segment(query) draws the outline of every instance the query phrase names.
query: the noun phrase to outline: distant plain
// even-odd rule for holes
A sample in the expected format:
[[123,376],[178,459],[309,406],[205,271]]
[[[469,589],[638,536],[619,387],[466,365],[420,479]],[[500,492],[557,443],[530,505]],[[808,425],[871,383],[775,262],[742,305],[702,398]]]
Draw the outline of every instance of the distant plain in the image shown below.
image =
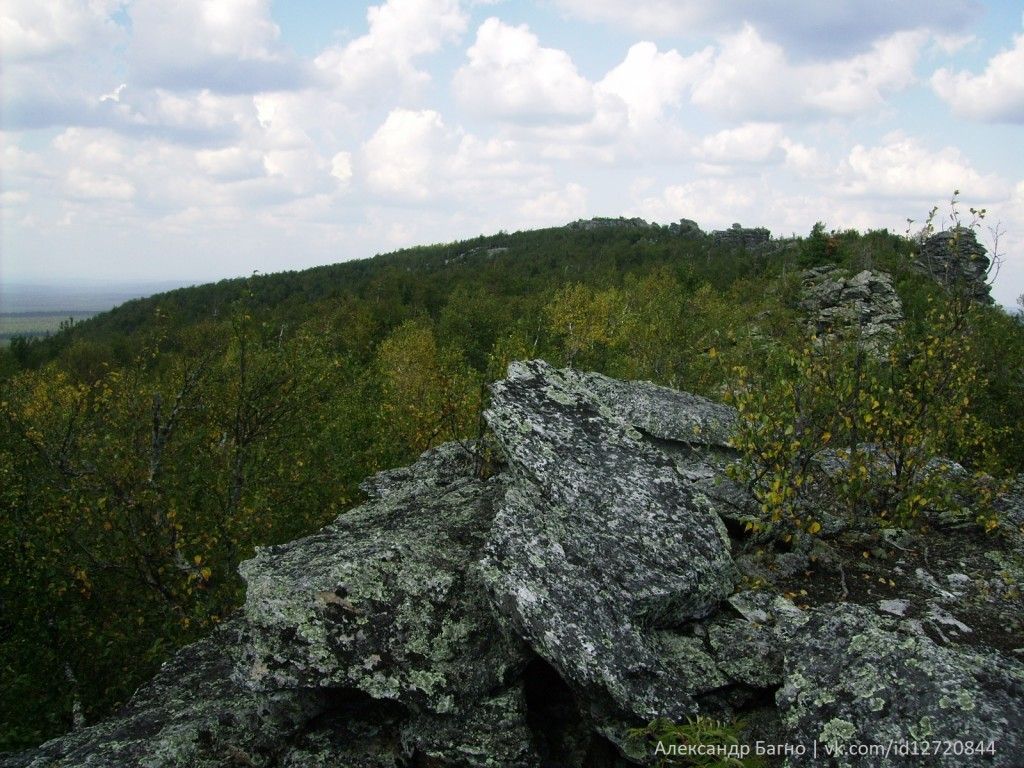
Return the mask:
[[14,283],[0,284],[0,346],[7,346],[13,337],[35,338],[54,334],[59,330],[61,323],[70,320],[79,322],[127,301],[190,284],[186,281],[162,281],[164,282],[111,284],[95,283],[42,284]]

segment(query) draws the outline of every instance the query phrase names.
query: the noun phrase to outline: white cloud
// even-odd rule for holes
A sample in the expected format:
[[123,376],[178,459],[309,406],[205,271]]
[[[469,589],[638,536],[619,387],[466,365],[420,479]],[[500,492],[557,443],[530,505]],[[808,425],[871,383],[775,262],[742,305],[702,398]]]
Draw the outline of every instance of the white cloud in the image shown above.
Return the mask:
[[106,200],[130,201],[135,196],[136,190],[133,184],[122,176],[115,173],[108,173],[100,174],[80,168],[74,167],[69,170],[66,182],[68,192],[71,196],[88,202]]
[[569,183],[560,189],[545,192],[523,202],[519,209],[519,213],[528,226],[534,227],[543,226],[560,225],[583,217],[587,210],[587,190],[579,183]]
[[331,161],[331,175],[335,178],[342,184],[348,184],[351,179],[353,174],[351,153],[342,151],[335,154]]
[[666,107],[679,105],[687,90],[708,68],[712,54],[710,47],[685,59],[674,49],[662,54],[654,43],[645,41],[633,45],[622,62],[606,74],[597,86],[600,92],[616,96],[627,105],[630,125],[634,128],[654,124],[663,114]]
[[131,42],[127,51],[132,85],[154,86],[172,89],[204,89],[232,93],[250,93],[296,87],[302,80],[299,64],[283,50],[278,39],[281,32],[270,16],[270,0],[181,0],[172,4],[161,0],[136,0],[129,8],[132,26]]
[[445,125],[439,113],[432,110],[415,111],[397,108],[391,112],[383,123],[363,146],[363,155],[366,166],[366,177],[372,189],[381,194],[423,200],[427,199],[437,179],[437,166],[449,153],[455,138]]
[[316,58],[315,64],[334,87],[347,96],[357,95],[364,98],[380,99],[397,91],[410,93],[430,81],[430,74],[414,65],[414,59],[439,51],[446,43],[458,40],[465,31],[468,19],[457,0],[388,0],[380,6],[370,6],[367,12],[369,32],[345,45],[328,48]]
[[831,174],[830,165],[825,154],[817,148],[793,141],[786,137],[781,140],[780,144],[785,154],[785,163],[798,177],[807,178],[825,178]]
[[523,159],[525,147],[509,139],[483,139],[448,126],[437,111],[394,109],[363,146],[360,161],[367,184],[373,192],[394,202],[439,204],[452,201],[493,204],[500,199],[515,204],[558,188],[550,169],[540,163]]
[[649,220],[665,222],[688,218],[696,221],[705,229],[724,227],[737,220],[752,223],[749,217],[756,199],[754,188],[747,182],[738,183],[721,179],[705,178],[667,186],[657,195],[646,196],[634,203],[632,212]]
[[859,144],[853,147],[840,169],[843,182],[841,188],[845,194],[870,197],[896,197],[927,200],[944,199],[958,188],[968,198],[980,201],[999,199],[1008,193],[1006,182],[992,174],[983,175],[977,171],[959,149],[949,146],[936,151],[929,150],[914,138],[897,134],[891,136],[881,145],[869,147]]
[[237,146],[224,148],[213,150],[201,150],[196,153],[196,160],[199,170],[211,178],[220,181],[239,181],[258,177],[264,175],[263,155],[258,151]]
[[102,120],[96,109],[100,94],[112,92],[120,81],[118,49],[127,39],[127,32],[113,19],[124,3],[117,0],[48,0],[11,0],[0,5],[0,55],[3,59],[3,102],[0,118],[6,128],[41,128],[57,125],[96,123]]
[[595,102],[592,84],[579,74],[571,58],[565,51],[542,47],[538,39],[526,25],[510,26],[493,17],[486,20],[478,29],[475,43],[467,50],[468,62],[455,74],[454,87],[457,98],[465,108],[506,121],[525,124],[578,123],[588,120],[594,114]]
[[990,59],[983,73],[977,75],[945,69],[936,70],[931,79],[931,86],[938,95],[951,105],[956,114],[973,119],[996,122],[1024,123],[1024,34],[1017,34],[1014,39],[1012,47],[997,54]]
[[830,0],[826,2],[810,2],[806,0],[719,0],[711,4],[705,0],[554,0],[568,14],[587,20],[631,28],[644,35],[663,36],[667,35],[700,36],[730,34],[745,22],[755,26],[770,40],[782,44],[797,55],[823,59],[848,57],[869,47],[873,42],[901,31],[928,30],[946,33],[962,33],[968,24],[980,15],[980,5],[972,0],[903,0],[897,4],[889,0]]
[[849,58],[823,63],[792,63],[782,46],[765,40],[756,28],[747,24],[739,33],[724,38],[710,66],[696,84],[692,93],[692,102],[715,113],[739,119],[797,119],[801,114],[814,113],[853,115],[884,105],[888,95],[909,86],[914,80],[913,70],[927,36],[919,32],[897,33],[874,44],[869,51]]
[[116,42],[122,38],[124,32],[110,17],[125,4],[123,0],[83,2],[79,0],[6,0],[0,13],[0,50],[7,62],[50,57],[82,46]]
[[741,165],[747,167],[781,162],[785,157],[785,152],[782,146],[783,135],[780,125],[771,123],[746,123],[736,128],[723,130],[704,138],[695,151],[695,155],[704,162],[716,165]]

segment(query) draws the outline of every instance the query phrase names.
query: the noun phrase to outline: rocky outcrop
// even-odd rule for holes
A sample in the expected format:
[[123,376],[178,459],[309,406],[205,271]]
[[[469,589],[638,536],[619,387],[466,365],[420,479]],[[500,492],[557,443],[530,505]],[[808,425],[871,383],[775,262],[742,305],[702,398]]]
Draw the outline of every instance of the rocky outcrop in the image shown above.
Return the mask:
[[616,218],[604,217],[596,217],[589,219],[580,219],[566,225],[566,229],[588,231],[602,229],[648,229],[655,226],[641,218],[628,218],[620,217]]
[[[791,766],[853,766],[866,765],[859,745],[875,745],[883,750],[894,746],[938,742],[927,764],[946,766],[979,765],[1018,767],[1024,744],[1024,665],[996,654],[941,646],[923,634],[896,631],[894,623],[861,606],[844,605],[815,610],[795,622],[792,639],[787,645],[783,685],[776,697],[787,729],[796,743],[818,743],[819,755],[830,750],[834,756],[815,757],[811,753],[790,762]],[[899,750],[873,754],[871,765],[885,768],[920,764],[921,755],[899,754]],[[963,755],[966,743],[974,754]]]
[[233,764],[266,765],[287,741],[330,706],[328,691],[295,689],[255,693],[232,680],[233,663],[228,652],[242,642],[239,621],[220,628],[212,636],[180,651],[134,697],[119,717],[79,730],[22,754],[0,758],[0,764],[7,768],[48,768],[52,766],[94,766],[98,768],[120,768],[128,766],[215,768]]
[[263,690],[302,688],[356,688],[375,699],[399,702],[415,710],[444,714],[460,713],[462,706],[496,689],[526,663],[525,648],[493,617],[477,565],[495,508],[504,491],[499,479],[487,483],[473,477],[471,457],[455,443],[429,452],[412,468],[384,473],[372,479],[366,488],[377,498],[309,537],[285,545],[261,550],[239,569],[248,586],[243,613],[249,632],[237,663],[248,685]]
[[667,226],[670,232],[684,238],[699,238],[705,236],[697,222],[684,218],[677,222],[672,222]]
[[589,697],[608,697],[620,711],[645,720],[663,712],[679,718],[694,712],[687,687],[664,666],[644,628],[674,626],[705,616],[732,591],[733,575],[727,532],[706,498],[689,487],[666,456],[644,444],[641,435],[607,408],[575,375],[559,372],[540,362],[513,365],[506,380],[494,386],[494,399],[486,418],[510,462],[511,486],[497,513],[484,560],[485,575],[500,613],[508,617],[521,635],[575,687]]
[[[496,384],[487,418],[503,461],[482,477],[474,443],[441,445],[408,467],[381,473],[365,482],[368,500],[310,537],[260,551],[240,567],[248,588],[244,608],[212,636],[178,652],[117,716],[20,754],[0,756],[3,768],[98,766],[309,766],[509,768],[608,768],[647,764],[653,758],[629,738],[629,730],[657,716],[743,718],[745,744],[803,745],[804,754],[789,754],[789,766],[920,765],[920,755],[896,751],[872,761],[827,753],[864,745],[982,742],[984,752],[952,752],[934,765],[1018,766],[1024,731],[1024,553],[1009,529],[1020,524],[1024,500],[1019,488],[996,501],[1010,528],[993,533],[938,526],[928,534],[835,527],[773,553],[744,533],[743,520],[761,514],[745,489],[724,481],[721,468],[733,458],[728,440],[738,415],[726,406],[644,382],[625,382],[535,362],[513,364],[506,379]],[[812,499],[824,515],[829,500]]]
[[[639,230],[654,229],[658,230],[667,229],[669,233],[683,238],[694,239],[703,237],[704,233],[696,222],[685,218],[667,225],[662,225],[639,218],[624,218],[596,217],[589,219],[580,219],[566,225],[566,229],[581,231],[589,231],[605,229],[634,229]],[[763,230],[742,230],[747,233],[758,233]],[[759,235],[748,235],[748,238],[756,239]]]
[[918,267],[949,290],[983,303],[992,303],[988,279],[991,263],[984,246],[978,242],[974,230],[967,227],[957,227],[929,236],[922,245],[916,261]]
[[735,222],[730,229],[724,230],[717,230],[710,233],[712,240],[716,246],[747,250],[753,250],[763,247],[769,243],[771,236],[770,231],[764,227],[752,228],[746,228]]
[[891,345],[903,320],[902,303],[892,284],[890,276],[883,272],[864,270],[852,276],[846,271],[834,266],[824,266],[805,271],[802,276],[800,307],[808,316],[808,331],[821,340],[855,337],[865,348],[875,352],[883,352]]

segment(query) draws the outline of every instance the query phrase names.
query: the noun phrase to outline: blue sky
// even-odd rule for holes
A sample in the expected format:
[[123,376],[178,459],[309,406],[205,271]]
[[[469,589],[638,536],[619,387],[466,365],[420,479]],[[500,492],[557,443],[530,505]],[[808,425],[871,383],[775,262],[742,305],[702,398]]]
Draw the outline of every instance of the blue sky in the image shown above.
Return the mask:
[[1024,20],[1020,3],[968,0],[777,0],[408,0],[379,0],[375,4],[231,0],[7,0],[0,11],[2,82],[0,193],[0,281],[9,282],[203,280],[341,261],[409,245],[557,224],[592,215],[635,215],[662,222],[691,217],[708,230],[739,222],[770,227],[776,234],[806,233],[818,219],[833,227],[904,229],[960,188],[963,205],[987,208],[982,234],[999,223],[1003,264],[994,293],[1006,305],[1024,291]]

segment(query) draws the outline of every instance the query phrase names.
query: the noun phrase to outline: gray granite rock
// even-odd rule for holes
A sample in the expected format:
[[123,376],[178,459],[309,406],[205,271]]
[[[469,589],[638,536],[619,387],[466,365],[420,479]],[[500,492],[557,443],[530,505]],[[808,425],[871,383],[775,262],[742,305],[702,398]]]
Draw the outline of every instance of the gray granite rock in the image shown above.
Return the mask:
[[890,276],[883,272],[864,270],[852,276],[838,267],[824,266],[803,272],[800,307],[807,314],[809,331],[821,340],[849,337],[854,334],[867,349],[883,353],[892,344],[903,321],[902,303],[892,285]]
[[621,381],[597,373],[569,370],[561,373],[568,380],[591,393],[616,417],[651,437],[684,445],[728,447],[730,438],[738,423],[738,415],[734,409],[699,396],[675,390],[645,381]]
[[988,278],[991,262],[983,245],[978,243],[974,230],[967,227],[958,227],[931,235],[922,245],[916,261],[919,268],[948,289],[983,303],[993,303],[988,282]]
[[258,689],[352,687],[378,699],[398,701],[415,708],[441,713],[456,713],[499,685],[525,663],[523,645],[494,618],[476,565],[495,507],[504,489],[498,480],[484,481],[473,476],[471,459],[454,443],[427,453],[413,468],[381,474],[368,485],[378,498],[340,517],[317,533],[286,545],[261,550],[239,568],[248,585],[244,613],[251,634],[239,653],[239,665],[248,684]]
[[770,231],[765,228],[746,228],[735,222],[730,229],[724,230],[718,230],[711,232],[711,237],[715,245],[721,247],[751,250],[766,246],[769,242],[771,237]]
[[2,768],[41,768],[85,766],[92,768],[123,768],[128,765],[150,768],[218,768],[225,765],[273,766],[283,745],[329,705],[325,692],[294,690],[259,693],[248,690],[232,680],[232,662],[227,650],[240,643],[238,623],[234,622],[176,654],[149,683],[141,688],[118,716],[60,737],[37,748],[15,755],[0,756]]
[[485,415],[509,462],[513,479],[496,517],[482,565],[497,608],[542,657],[549,661],[571,684],[593,696],[609,698],[622,711],[641,718],[663,715],[683,716],[693,710],[687,686],[664,671],[646,628],[671,625],[708,614],[731,590],[734,574],[726,531],[705,497],[695,492],[665,455],[643,443],[640,434],[621,421],[571,374],[560,372],[540,361],[510,365],[508,378],[494,385],[492,406]]
[[421,754],[440,765],[462,768],[534,768],[541,765],[533,744],[532,734],[527,725],[526,703],[521,686],[515,686],[496,695],[479,700],[468,712],[458,716],[422,713],[412,718],[403,730],[403,742],[408,752]]
[[621,381],[597,373],[566,370],[562,374],[591,393],[615,416],[639,431],[647,443],[656,447],[673,460],[684,479],[691,484],[694,490],[708,499],[719,518],[743,523],[761,517],[760,505],[748,490],[728,477],[725,468],[738,457],[730,444],[730,439],[738,424],[738,414],[734,408],[699,396],[642,381]]
[[[849,749],[854,744],[877,745],[914,741],[965,742],[992,742],[997,754],[966,756],[960,753],[932,757],[928,765],[1017,767],[1024,750],[1024,666],[994,653],[938,645],[925,635],[895,631],[894,622],[883,618],[867,608],[850,604],[831,604],[810,612],[804,621],[797,623],[786,648],[783,685],[776,697],[791,743],[808,745],[807,756],[790,759],[789,765],[895,768],[922,764],[920,755],[858,756],[826,756],[824,747]],[[818,742],[817,758],[811,758],[811,742]]]
[[590,219],[580,219],[566,225],[566,229],[588,231],[602,229],[648,229],[655,226],[640,218],[628,218],[620,217],[616,218],[604,217],[595,217]]

